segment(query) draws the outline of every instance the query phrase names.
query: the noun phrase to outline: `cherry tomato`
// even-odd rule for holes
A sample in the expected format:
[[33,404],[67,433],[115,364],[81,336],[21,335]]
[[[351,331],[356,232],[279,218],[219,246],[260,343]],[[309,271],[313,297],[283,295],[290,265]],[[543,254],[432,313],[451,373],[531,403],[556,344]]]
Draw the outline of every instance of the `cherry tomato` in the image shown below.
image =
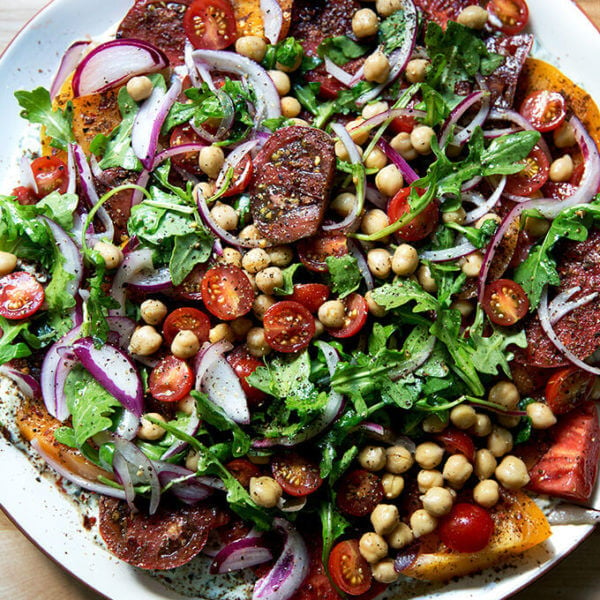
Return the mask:
[[295,497],[299,497],[308,495],[316,491],[321,485],[324,482],[320,476],[320,470],[318,465],[309,460],[297,453],[289,453],[274,456],[271,462],[271,468],[274,479],[279,483],[284,492]]
[[[169,144],[171,148],[188,144],[199,143],[205,145],[205,143],[189,124],[185,124],[177,126],[173,129],[170,135]],[[198,162],[199,151],[194,151],[175,155],[171,157],[171,162],[173,166],[178,167],[192,174],[198,174],[200,170]]]
[[341,300],[345,307],[345,312],[344,325],[338,329],[334,329],[328,328],[327,330],[330,335],[337,338],[346,338],[357,334],[365,324],[368,316],[368,306],[364,297],[357,293],[353,293]]
[[194,380],[194,375],[192,370],[185,361],[172,355],[166,355],[151,372],[148,383],[150,394],[157,400],[165,402],[176,402],[182,399],[191,391]]
[[312,271],[319,272],[327,272],[326,257],[333,256],[339,257],[348,254],[347,240],[345,235],[341,234],[322,234],[300,240],[297,245],[298,257],[305,267]]
[[572,410],[587,400],[590,396],[594,385],[595,379],[594,375],[575,366],[561,369],[553,374],[548,381],[545,388],[545,395],[546,401],[554,414],[559,415],[564,414]]
[[519,112],[532,124],[535,129],[541,132],[546,132],[557,128],[564,120],[566,116],[566,103],[563,95],[558,92],[543,90],[539,90],[530,93],[525,99],[521,105]]
[[223,197],[227,197],[241,194],[249,184],[252,178],[253,170],[253,164],[249,155],[245,155],[237,164],[234,169],[232,181],[227,189],[223,194]]
[[403,115],[394,118],[390,123],[389,127],[393,132],[397,134],[402,132],[409,133],[413,130],[417,123],[415,117],[407,115]]
[[328,564],[330,574],[334,583],[344,592],[350,595],[355,596],[365,593],[370,588],[372,580],[371,568],[369,564],[359,551],[359,542],[355,539],[351,539],[342,541],[334,546],[330,554]]
[[242,486],[247,489],[249,487],[250,479],[253,477],[259,477],[261,473],[260,469],[254,464],[247,459],[242,458],[238,458],[226,463],[225,467]]
[[182,299],[200,302],[202,301],[202,295],[201,291],[202,281],[207,270],[206,266],[203,264],[197,264],[179,286],[173,287],[173,292],[176,297]]
[[525,168],[521,171],[514,174],[508,175],[505,187],[506,193],[524,196],[529,196],[539,189],[546,183],[549,173],[549,161],[546,155],[539,146],[535,146],[530,153],[521,163],[525,164]]
[[529,16],[528,6],[524,0],[492,0],[487,4],[486,8],[492,17],[490,21],[493,25],[498,27],[499,30],[508,35],[514,35],[519,33],[524,29],[527,24]]
[[186,330],[191,330],[197,337],[201,344],[208,340],[210,328],[210,321],[207,315],[199,310],[191,307],[182,307],[176,309],[169,314],[165,320],[163,326],[163,337],[169,346],[179,331]]
[[0,315],[9,319],[23,319],[32,315],[40,309],[45,299],[44,287],[30,274],[26,272],[18,271],[6,275],[0,278]]
[[33,160],[31,164],[31,169],[38,188],[38,195],[40,198],[45,196],[56,190],[63,194],[67,191],[68,183],[69,182],[67,165],[63,161],[56,157],[52,156],[45,156]]
[[434,437],[442,443],[446,451],[450,454],[462,454],[471,461],[473,461],[475,456],[475,447],[472,438],[466,433],[454,428],[448,428]]
[[265,313],[263,319],[264,332],[267,343],[274,349],[280,352],[295,352],[306,348],[315,334],[315,319],[306,308],[297,302],[285,300],[273,304]]
[[195,48],[215,50],[221,50],[233,44],[237,37],[235,16],[230,3],[225,0],[194,0],[185,13],[183,23],[187,37]]
[[20,205],[32,205],[36,204],[40,200],[39,196],[35,193],[33,189],[23,186],[18,186],[12,190],[11,195],[15,197],[17,201]]
[[233,320],[246,314],[251,310],[254,299],[254,291],[248,278],[240,268],[231,265],[227,266],[220,265],[207,271],[202,280],[201,287],[202,299],[207,309],[214,315],[223,320]]
[[338,485],[336,500],[337,506],[342,512],[358,517],[363,517],[369,515],[384,497],[384,492],[380,477],[373,473],[362,469],[356,469],[344,475],[341,479]]
[[264,366],[260,360],[250,354],[248,350],[243,346],[239,346],[226,356],[226,359],[232,367],[239,379],[248,401],[250,405],[256,406],[265,400],[267,396],[264,392],[252,386],[247,382],[246,378],[256,370],[260,366]]
[[293,288],[293,293],[288,298],[293,301],[300,303],[312,313],[316,313],[320,307],[328,298],[330,294],[330,291],[328,286],[324,284],[314,283],[309,283],[305,284],[295,284]]
[[459,503],[454,505],[449,514],[443,518],[438,527],[438,534],[443,543],[453,550],[459,552],[477,552],[483,550],[489,543],[494,531],[494,523],[488,512],[480,506],[466,503]]
[[[437,202],[433,200],[424,210],[396,232],[396,235],[404,241],[418,241],[426,238],[434,231],[437,226],[439,219],[439,211]],[[405,187],[398,191],[388,204],[387,213],[391,224],[395,222],[411,210],[409,203],[410,187]]]
[[497,325],[506,326],[510,326],[514,324],[526,315],[529,309],[529,300],[523,288],[517,283],[508,279],[499,279],[487,285],[484,294],[482,302],[482,306],[491,321]]

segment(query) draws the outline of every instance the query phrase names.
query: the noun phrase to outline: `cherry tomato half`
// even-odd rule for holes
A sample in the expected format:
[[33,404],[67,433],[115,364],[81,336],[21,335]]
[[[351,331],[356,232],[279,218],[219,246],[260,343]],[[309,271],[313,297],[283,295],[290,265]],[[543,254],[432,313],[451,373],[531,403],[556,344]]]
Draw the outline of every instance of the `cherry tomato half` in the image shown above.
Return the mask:
[[525,0],[492,0],[487,4],[486,9],[493,18],[489,20],[493,25],[498,27],[499,30],[508,35],[514,35],[519,33],[524,29],[527,24],[529,16],[529,11]]
[[223,197],[227,197],[241,194],[249,184],[252,178],[253,170],[253,164],[249,155],[245,155],[234,168],[233,177],[228,189],[223,193]]
[[459,503],[454,505],[449,514],[442,519],[438,528],[438,534],[443,543],[453,550],[460,552],[477,552],[483,550],[489,543],[494,531],[494,522],[488,512],[480,506],[467,503]]
[[[175,127],[170,134],[169,145],[171,148],[188,144],[205,143],[189,124],[184,124]],[[199,174],[200,172],[198,161],[199,151],[189,152],[174,155],[170,158],[173,165],[193,174]]]
[[338,329],[327,328],[327,330],[330,335],[337,338],[346,338],[357,334],[363,327],[367,321],[368,311],[368,306],[366,300],[359,294],[353,293],[342,299],[345,309],[344,325]]
[[199,310],[191,307],[180,307],[171,312],[164,321],[163,328],[163,337],[169,346],[179,331],[186,330],[192,331],[197,337],[201,344],[209,339],[210,321],[207,315]]
[[239,346],[226,356],[227,361],[231,365],[239,379],[248,401],[250,405],[256,406],[266,399],[266,394],[262,391],[252,386],[247,382],[246,378],[256,370],[260,366],[264,366],[260,360],[250,354],[248,350],[243,346]]
[[180,285],[173,288],[173,293],[178,299],[191,300],[201,302],[202,300],[202,294],[201,290],[203,277],[206,274],[207,268],[205,264],[197,264],[187,276]]
[[260,469],[254,464],[247,459],[241,458],[230,460],[225,466],[227,469],[233,476],[244,488],[248,489],[251,477],[259,477],[261,473]]
[[506,326],[510,326],[514,324],[526,315],[529,309],[529,300],[523,288],[517,283],[508,279],[499,279],[487,285],[484,294],[482,302],[482,306],[491,321],[497,325]]
[[208,270],[202,279],[201,288],[202,299],[207,309],[214,315],[223,320],[233,320],[246,314],[251,310],[254,299],[254,291],[248,278],[239,267],[221,265]]
[[185,13],[183,21],[184,29],[189,40],[195,48],[218,50],[226,48],[235,42],[237,36],[235,16],[231,4],[225,0],[194,0]]
[[507,176],[505,188],[506,193],[524,196],[529,196],[542,187],[548,179],[549,171],[549,162],[548,158],[544,152],[539,146],[535,146],[528,156],[524,160],[519,162],[525,165],[524,170]]
[[155,366],[150,375],[148,383],[150,394],[157,400],[165,402],[176,402],[182,399],[191,391],[194,380],[194,375],[192,370],[185,361],[172,355],[167,355]]
[[293,293],[288,298],[293,301],[300,303],[312,313],[316,313],[320,307],[328,298],[330,294],[329,288],[327,285],[318,283],[308,283],[306,284],[295,284],[293,287]]
[[324,482],[320,476],[320,470],[318,465],[297,453],[288,453],[274,456],[271,462],[271,468],[274,479],[279,483],[284,492],[295,497],[299,497],[308,495],[316,491],[321,485]]
[[371,567],[359,551],[359,542],[355,539],[351,539],[342,541],[334,546],[330,554],[328,562],[329,571],[332,579],[336,586],[344,592],[350,595],[355,596],[365,593],[371,586],[372,578]]
[[561,93],[545,90],[539,90],[531,93],[526,97],[521,105],[519,112],[523,116],[528,120],[535,129],[541,132],[546,132],[557,128],[564,120],[566,116],[566,103],[564,98]]
[[381,480],[376,474],[362,469],[356,469],[345,474],[341,479],[338,485],[336,500],[338,508],[343,512],[350,515],[358,517],[363,517],[369,515],[380,502],[383,498],[384,492]]
[[23,319],[32,315],[40,309],[45,299],[44,287],[30,274],[26,272],[19,271],[8,274],[0,278],[0,315],[8,319]]
[[460,430],[453,428],[448,428],[434,437],[442,443],[446,451],[450,454],[463,454],[469,461],[473,461],[475,457],[475,446],[471,436]]
[[12,190],[11,195],[15,197],[17,201],[20,205],[32,205],[36,204],[40,200],[39,196],[35,193],[33,189],[23,186],[18,186]]
[[584,402],[590,397],[595,381],[595,375],[575,366],[564,368],[554,373],[547,382],[545,389],[545,396],[547,404],[555,415],[565,414]]
[[[433,200],[424,210],[396,232],[396,235],[404,241],[418,241],[426,238],[434,231],[437,226],[439,219],[439,211],[437,202]],[[409,202],[411,187],[405,187],[398,191],[388,204],[387,213],[391,224],[394,223],[411,210]]]
[[40,198],[45,196],[56,190],[63,194],[67,191],[68,183],[69,182],[67,165],[63,161],[56,157],[52,156],[44,156],[33,160],[31,164],[31,169],[38,188],[38,195]]
[[306,308],[297,302],[285,300],[273,304],[265,313],[263,319],[264,332],[267,343],[274,349],[280,352],[295,352],[306,348],[315,334],[315,319]]
[[333,256],[339,257],[348,254],[347,239],[345,235],[341,234],[321,234],[312,237],[303,239],[299,241],[297,246],[298,256],[300,260],[307,269],[317,272],[327,272],[326,257]]

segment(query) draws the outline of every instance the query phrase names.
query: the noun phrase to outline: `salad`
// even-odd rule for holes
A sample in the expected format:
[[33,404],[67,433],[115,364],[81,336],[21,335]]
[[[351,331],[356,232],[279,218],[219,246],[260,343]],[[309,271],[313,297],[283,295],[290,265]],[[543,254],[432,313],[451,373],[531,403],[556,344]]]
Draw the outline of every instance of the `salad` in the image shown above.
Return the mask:
[[1,200],[1,373],[17,382],[24,396],[15,416],[21,435],[64,478],[100,495],[99,530],[110,552],[142,569],[176,569],[203,554],[214,574],[253,569],[253,598],[373,596],[406,577],[443,581],[500,563],[549,538],[548,518],[523,490],[585,503],[593,491],[599,451],[595,398],[598,307],[595,279],[599,115],[590,98],[549,65],[529,58],[526,4],[491,2],[487,7],[421,2],[250,4],[196,1],[164,5],[138,1],[118,26],[116,39],[75,42],[68,50],[51,88],[16,92],[25,118],[43,126],[40,157],[24,160],[22,184]]

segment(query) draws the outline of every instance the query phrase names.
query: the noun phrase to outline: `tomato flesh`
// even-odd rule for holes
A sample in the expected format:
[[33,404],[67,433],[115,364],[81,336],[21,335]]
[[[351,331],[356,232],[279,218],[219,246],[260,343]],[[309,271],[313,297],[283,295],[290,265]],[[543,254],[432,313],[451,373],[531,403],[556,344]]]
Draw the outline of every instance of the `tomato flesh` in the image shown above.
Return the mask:
[[527,96],[521,105],[519,112],[532,124],[535,129],[541,132],[546,132],[557,128],[564,120],[566,116],[566,103],[563,95],[558,92],[543,90],[539,90],[531,93]]
[[[439,211],[437,202],[432,201],[425,209],[397,231],[396,236],[405,241],[419,241],[429,236],[436,229],[439,219]],[[410,212],[411,208],[409,202],[411,187],[405,187],[398,191],[388,204],[387,213],[391,224],[394,223],[406,214]]]
[[591,373],[574,366],[564,368],[554,373],[547,382],[545,389],[545,396],[547,404],[555,415],[560,415],[569,412],[589,399],[595,382],[595,376]]
[[201,344],[209,339],[210,321],[207,315],[200,310],[190,307],[180,307],[171,312],[167,317],[163,325],[163,337],[169,346],[179,331],[186,330],[192,331],[197,337]]
[[288,298],[293,301],[300,303],[312,313],[316,313],[320,307],[328,298],[330,294],[330,291],[328,286],[324,284],[314,283],[310,283],[306,284],[295,284],[293,288],[293,292]]
[[[184,124],[175,127],[172,131],[170,136],[169,143],[170,147],[173,148],[180,146],[192,144],[205,144],[198,134],[193,130],[189,124]],[[191,151],[171,156],[171,164],[193,174],[199,174],[200,170],[198,162],[199,151]]]
[[12,190],[11,195],[15,197],[17,201],[20,205],[32,205],[36,204],[40,200],[39,196],[35,193],[33,189],[25,186],[18,186]]
[[475,447],[472,438],[466,433],[460,430],[453,428],[448,428],[435,437],[443,444],[446,451],[450,454],[462,454],[467,457],[469,461],[473,461],[475,457]]
[[364,297],[357,293],[353,293],[342,300],[345,310],[344,324],[341,328],[337,329],[328,328],[327,330],[330,335],[337,338],[346,338],[356,335],[363,327],[367,321],[368,311],[368,306]]
[[440,523],[438,530],[439,538],[450,548],[458,552],[478,552],[484,549],[489,543],[494,531],[494,522],[489,513],[482,507],[466,503],[459,503],[454,505],[450,512]]
[[237,37],[235,16],[230,3],[225,0],[195,0],[188,8],[183,19],[184,29],[188,38],[194,47],[199,49],[222,50],[234,43]]
[[218,266],[207,271],[202,280],[201,287],[202,299],[207,309],[215,316],[223,320],[233,320],[246,314],[251,310],[254,299],[254,291],[248,278],[240,268],[231,266]]
[[238,458],[228,462],[225,466],[227,469],[233,476],[244,488],[248,489],[251,478],[261,476],[261,471],[257,466],[248,460],[243,458]]
[[31,167],[38,191],[39,198],[46,196],[55,190],[62,194],[66,193],[69,181],[67,165],[63,161],[56,157],[52,156],[45,156],[32,160]]
[[508,35],[514,35],[519,33],[526,27],[529,17],[529,11],[525,0],[492,0],[487,4],[486,8],[492,17],[491,22],[493,25],[497,26],[499,30]]
[[248,401],[250,405],[256,406],[262,402],[267,398],[266,394],[262,391],[250,385],[247,381],[247,377],[253,373],[257,368],[264,365],[260,360],[250,354],[244,346],[239,346],[226,356],[226,360],[231,365],[239,379]]
[[529,307],[529,300],[523,288],[517,283],[508,279],[499,279],[486,286],[482,303],[483,308],[491,321],[498,325],[505,326],[509,326],[513,325],[527,314]]
[[150,393],[154,399],[164,402],[177,402],[185,397],[191,391],[194,380],[194,375],[192,370],[186,362],[172,355],[168,355],[163,358],[152,371],[150,375],[148,384]]
[[542,187],[548,179],[549,171],[549,162],[548,158],[544,152],[539,146],[535,146],[528,156],[522,162],[525,166],[523,170],[517,173],[512,174],[507,177],[505,188],[505,193],[527,196],[531,195]]
[[263,319],[264,332],[267,343],[275,350],[286,353],[295,352],[306,348],[315,334],[315,319],[305,307],[297,302],[285,300],[273,304],[265,313]]
[[300,497],[308,495],[316,491],[321,485],[324,482],[320,476],[320,470],[318,465],[297,453],[289,453],[275,456],[272,460],[271,467],[274,479],[279,483],[285,493],[296,497]]
[[327,272],[328,268],[326,262],[326,257],[333,256],[339,257],[348,254],[347,239],[343,234],[335,234],[329,235],[323,234],[300,240],[297,246],[298,256],[300,260],[307,269],[317,272]]
[[337,506],[342,512],[358,517],[368,516],[381,501],[384,495],[384,491],[380,478],[375,474],[362,469],[356,469],[343,476],[338,486],[336,500]]
[[11,273],[0,278],[0,315],[8,319],[24,319],[36,313],[42,307],[45,297],[44,288],[30,273],[20,271]]
[[335,584],[344,592],[350,595],[355,596],[365,593],[371,587],[372,577],[371,568],[367,561],[360,553],[358,540],[354,539],[339,542],[331,551],[328,563],[330,574]]
[[234,168],[232,181],[227,189],[223,194],[223,197],[227,197],[241,194],[248,186],[252,178],[253,170],[253,164],[249,155],[245,155]]

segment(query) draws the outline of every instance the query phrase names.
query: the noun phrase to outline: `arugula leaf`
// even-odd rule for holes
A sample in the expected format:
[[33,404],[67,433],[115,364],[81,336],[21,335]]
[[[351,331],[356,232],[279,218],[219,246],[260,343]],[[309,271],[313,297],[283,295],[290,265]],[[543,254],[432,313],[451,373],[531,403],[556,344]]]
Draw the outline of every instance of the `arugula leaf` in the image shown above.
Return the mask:
[[327,256],[326,261],[328,269],[332,291],[341,299],[347,296],[358,289],[362,280],[362,275],[358,267],[357,259],[350,254],[342,256]]
[[319,45],[317,50],[318,54],[321,58],[328,58],[337,65],[343,65],[352,60],[363,56],[369,51],[369,47],[360,44],[345,35],[333,37],[325,38]]
[[425,291],[419,283],[408,278],[404,279],[398,278],[395,282],[385,284],[379,288],[375,288],[372,293],[373,300],[387,310],[389,310],[400,307],[411,301],[417,302],[412,311],[419,312],[433,310],[437,310],[438,306],[438,302],[432,295]]
[[350,525],[349,521],[345,518],[335,506],[334,497],[322,502],[319,509],[319,513],[322,529],[322,538],[323,542],[322,559],[323,565],[327,565],[330,552],[335,542],[346,530]]
[[283,283],[282,287],[274,289],[274,294],[279,295],[289,295],[293,293],[293,286],[294,288],[293,278],[298,268],[302,266],[301,263],[294,263],[282,270],[282,274],[284,283]]
[[169,263],[169,267],[172,281],[174,285],[180,285],[197,264],[206,262],[211,256],[214,240],[210,234],[204,229],[199,229],[195,233],[182,236],[178,236],[174,238],[173,250]]
[[383,46],[384,53],[388,54],[401,47],[405,44],[406,38],[415,29],[416,25],[415,21],[417,17],[410,13],[408,14],[402,9],[393,13],[381,22],[378,31],[378,35],[379,41]]
[[0,337],[0,364],[4,364],[15,358],[23,358],[31,355],[31,351],[27,344],[21,342],[13,343],[19,335],[28,330],[30,323],[24,321],[13,323],[0,315],[0,329],[2,332],[2,337]]
[[77,194],[61,194],[55,190],[37,202],[35,206],[39,213],[45,215],[54,221],[60,226],[67,231],[71,231],[73,227],[73,215],[79,201]]

